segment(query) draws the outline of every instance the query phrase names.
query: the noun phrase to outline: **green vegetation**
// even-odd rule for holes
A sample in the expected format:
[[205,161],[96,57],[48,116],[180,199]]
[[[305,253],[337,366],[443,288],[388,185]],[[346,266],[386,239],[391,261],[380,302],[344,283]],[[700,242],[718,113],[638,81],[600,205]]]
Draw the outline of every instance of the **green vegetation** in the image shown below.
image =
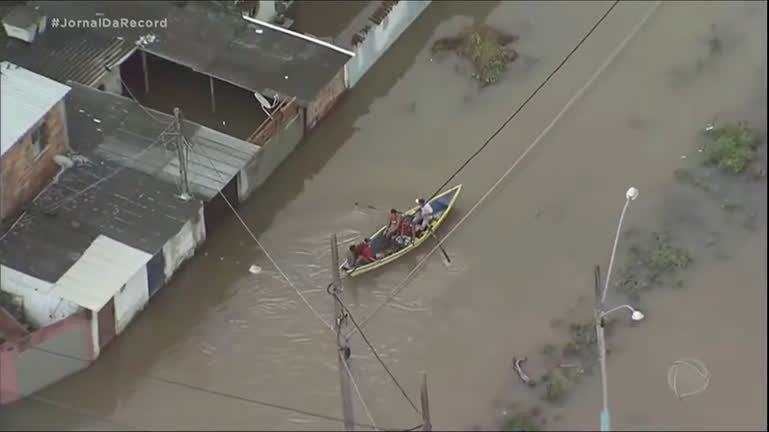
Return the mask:
[[545,388],[544,399],[549,402],[554,403],[562,402],[571,388],[576,382],[576,376],[562,372],[561,368],[556,368],[542,376],[541,380],[545,383]]
[[732,174],[738,174],[742,172],[750,162],[754,160],[757,156],[756,149],[758,141],[753,130],[744,123],[737,123],[709,129],[707,133],[709,140],[704,147],[705,163],[710,164],[717,165],[722,172]]
[[691,262],[691,258],[688,252],[682,249],[671,246],[663,236],[659,234],[655,234],[656,246],[652,256],[652,262],[656,268],[661,271],[678,270],[686,269]]
[[506,420],[502,430],[509,431],[528,431],[532,432],[541,430],[539,423],[529,414],[520,413],[516,413]]
[[440,39],[433,44],[433,51],[451,50],[472,62],[476,70],[474,77],[484,85],[496,83],[509,64],[517,58],[518,53],[509,45],[517,40],[516,36],[504,33],[487,26],[482,26],[464,32],[457,37]]

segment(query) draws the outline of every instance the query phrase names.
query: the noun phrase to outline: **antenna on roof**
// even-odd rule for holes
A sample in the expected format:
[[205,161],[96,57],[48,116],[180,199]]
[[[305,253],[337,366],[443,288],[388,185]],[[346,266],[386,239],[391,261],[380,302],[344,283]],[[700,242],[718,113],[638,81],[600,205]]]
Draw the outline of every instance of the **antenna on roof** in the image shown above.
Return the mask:
[[254,96],[260,104],[262,109],[269,118],[272,119],[272,116],[270,110],[274,108],[277,104],[278,100],[278,95],[273,96],[273,99],[271,103],[262,95],[257,92],[254,92]]

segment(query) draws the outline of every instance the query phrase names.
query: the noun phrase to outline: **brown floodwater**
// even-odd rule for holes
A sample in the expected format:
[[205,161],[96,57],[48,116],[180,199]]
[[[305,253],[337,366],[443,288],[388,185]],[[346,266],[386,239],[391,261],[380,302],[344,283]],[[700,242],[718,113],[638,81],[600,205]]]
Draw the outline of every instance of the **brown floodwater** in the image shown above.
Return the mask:
[[[413,400],[418,398],[419,372],[428,371],[432,420],[435,429],[462,429],[472,425],[494,426],[503,407],[511,401],[540,406],[551,427],[596,429],[600,404],[600,384],[587,376],[562,405],[550,406],[519,382],[511,370],[511,357],[536,353],[544,343],[558,343],[563,337],[551,322],[570,313],[591,315],[578,306],[592,295],[592,265],[605,264],[626,189],[632,185],[642,191],[627,215],[626,228],[669,230],[691,248],[695,263],[682,275],[684,288],[644,294],[645,323],[612,334],[608,371],[614,428],[766,428],[766,184],[711,180],[758,216],[752,229],[722,211],[717,201],[674,179],[675,169],[698,171],[697,134],[710,119],[749,119],[765,132],[766,95],[766,2],[674,2],[661,5],[627,46],[503,183],[444,244],[453,261],[448,267],[436,253],[391,305],[381,310],[365,327],[366,334]],[[434,2],[240,212],[281,268],[328,322],[334,306],[324,287],[330,281],[328,235],[336,232],[345,243],[369,233],[384,221],[384,208],[409,206],[417,195],[431,194],[560,63],[611,4],[611,2]],[[192,389],[169,381],[337,417],[341,416],[334,337],[309,310],[232,217],[91,368],[38,394],[111,422],[152,429],[340,429],[342,424]],[[650,2],[622,2],[495,140],[455,179],[466,186],[442,234],[460,219],[551,122],[648,11]],[[515,48],[522,54],[498,84],[481,90],[469,77],[469,66],[448,55],[431,55],[430,43],[475,23],[492,24],[520,36]],[[421,422],[358,336],[352,339],[352,371],[376,425],[389,429],[411,428]],[[344,297],[356,318],[366,317],[381,303],[432,246],[381,269],[347,283]],[[64,428],[77,429],[117,427],[72,411],[29,399],[0,410],[0,429]],[[709,388],[697,397],[677,401],[665,383],[668,364],[682,357],[701,358],[713,375]],[[703,236],[717,236],[717,252],[703,247]],[[356,401],[356,421],[370,423],[364,407]],[[263,267],[259,275],[248,273],[252,263]]]

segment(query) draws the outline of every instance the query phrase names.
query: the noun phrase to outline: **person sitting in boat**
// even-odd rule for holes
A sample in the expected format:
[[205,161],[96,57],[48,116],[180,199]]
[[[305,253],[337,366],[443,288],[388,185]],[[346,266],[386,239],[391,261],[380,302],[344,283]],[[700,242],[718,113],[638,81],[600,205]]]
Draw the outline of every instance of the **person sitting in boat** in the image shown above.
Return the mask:
[[373,254],[369,242],[371,241],[366,237],[363,242],[355,244],[351,244],[347,253],[345,265],[343,267],[346,271],[350,271],[359,266],[367,264],[372,262],[376,259]]
[[414,219],[414,223],[416,227],[416,236],[419,237],[428,229],[431,221],[432,221],[434,212],[430,204],[426,202],[424,198],[420,198],[416,200],[419,207],[416,212]]
[[385,228],[384,236],[388,250],[392,247],[394,242],[394,238],[397,234],[400,228],[403,218],[401,213],[395,209],[391,209],[386,229]]
[[389,238],[399,231],[402,220],[402,213],[394,208],[390,210],[387,226],[385,233],[385,237]]
[[347,252],[346,257],[346,261],[343,267],[346,271],[352,271],[356,266],[358,255],[358,248],[356,244],[351,244]]
[[412,221],[413,218],[410,216],[404,216],[401,223],[401,227],[397,236],[396,237],[396,242],[400,248],[405,247],[413,243],[416,235],[416,230],[414,225]]
[[363,265],[368,264],[376,260],[374,255],[370,246],[370,239],[364,238],[363,242],[358,245],[359,249],[359,255],[357,256],[356,265]]

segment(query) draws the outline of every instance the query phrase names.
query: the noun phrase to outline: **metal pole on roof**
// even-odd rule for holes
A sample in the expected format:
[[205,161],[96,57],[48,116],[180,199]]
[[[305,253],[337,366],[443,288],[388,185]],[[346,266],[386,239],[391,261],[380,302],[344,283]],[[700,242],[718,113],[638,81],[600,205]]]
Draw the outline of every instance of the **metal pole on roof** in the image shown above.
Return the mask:
[[189,201],[192,197],[189,192],[188,173],[188,162],[189,150],[183,132],[183,116],[181,110],[176,106],[173,111],[174,113],[174,122],[176,138],[176,147],[179,161],[180,177],[180,185],[181,189],[180,198],[185,201]]
[[246,15],[242,15],[243,19],[254,24],[260,25],[276,31],[296,37],[336,51],[347,55],[351,57],[355,57],[355,53],[332,44],[313,37],[290,30]]

